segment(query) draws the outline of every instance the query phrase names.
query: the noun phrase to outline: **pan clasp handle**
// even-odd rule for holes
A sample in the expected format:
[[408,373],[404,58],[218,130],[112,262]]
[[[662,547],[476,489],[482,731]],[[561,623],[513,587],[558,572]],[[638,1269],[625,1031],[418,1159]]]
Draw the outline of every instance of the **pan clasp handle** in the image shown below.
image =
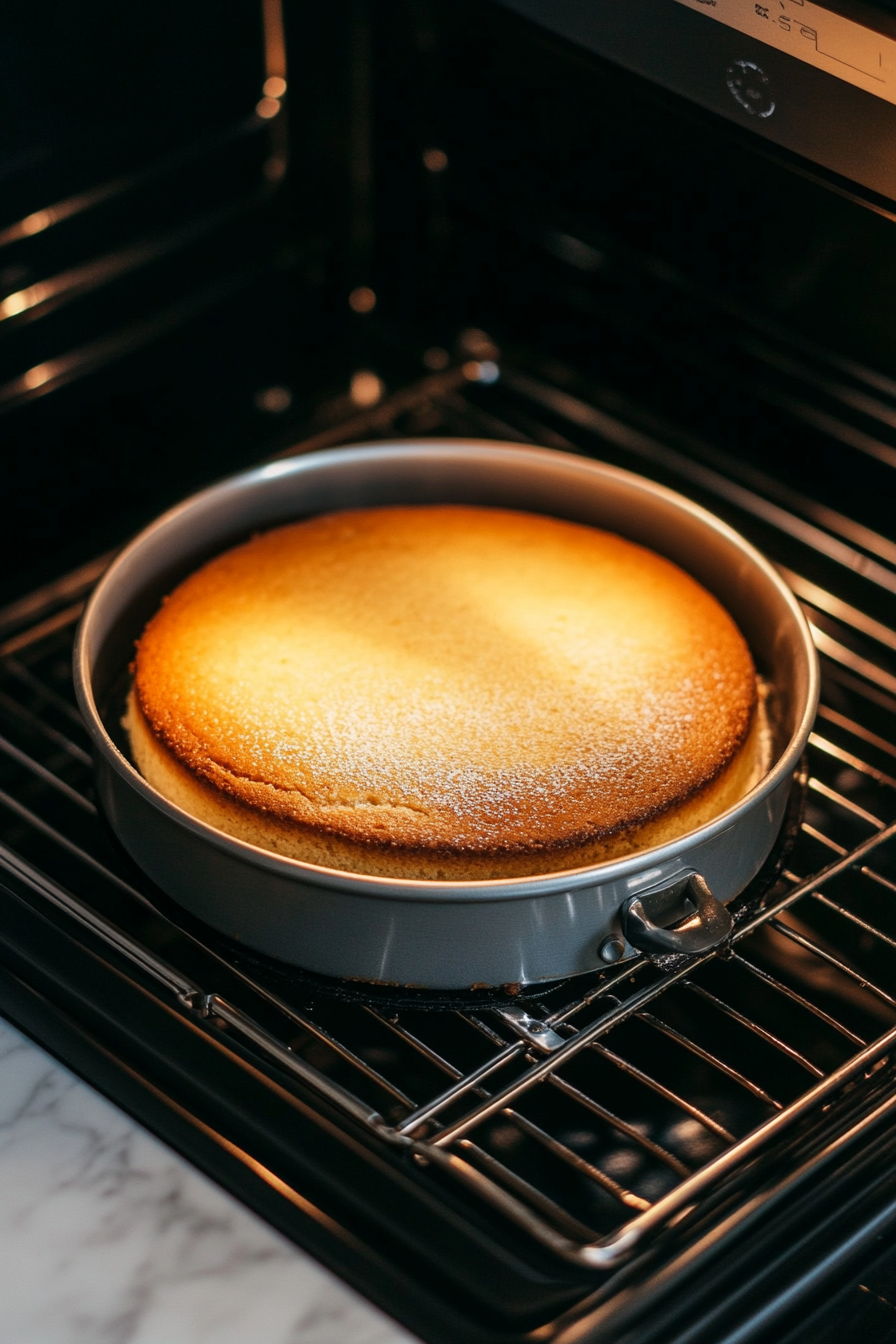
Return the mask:
[[[623,905],[621,911],[622,930],[629,943],[643,952],[669,954],[694,954],[707,951],[723,943],[732,930],[733,922],[729,911],[712,893],[706,881],[698,874],[692,874],[677,899],[669,889],[631,897]],[[681,919],[687,911],[682,909],[682,895],[695,907],[699,923],[683,928],[665,928],[655,921]]]

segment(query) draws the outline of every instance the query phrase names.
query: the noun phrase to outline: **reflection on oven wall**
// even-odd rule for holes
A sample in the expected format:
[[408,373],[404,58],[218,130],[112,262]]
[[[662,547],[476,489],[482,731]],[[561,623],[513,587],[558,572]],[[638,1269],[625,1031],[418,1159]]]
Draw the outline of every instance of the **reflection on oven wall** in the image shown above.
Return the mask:
[[[102,515],[141,517],[141,497],[161,498],[158,481],[178,476],[185,453],[194,482],[227,468],[226,444],[214,452],[205,443],[227,377],[196,325],[204,317],[214,330],[224,307],[245,291],[272,247],[271,205],[286,173],[285,56],[280,5],[237,0],[224,11],[201,2],[135,11],[101,2],[79,11],[60,5],[3,14],[0,61],[0,402],[5,482],[0,548],[6,576],[58,547],[68,558],[105,543]],[[176,355],[164,345],[179,331],[185,335]]]

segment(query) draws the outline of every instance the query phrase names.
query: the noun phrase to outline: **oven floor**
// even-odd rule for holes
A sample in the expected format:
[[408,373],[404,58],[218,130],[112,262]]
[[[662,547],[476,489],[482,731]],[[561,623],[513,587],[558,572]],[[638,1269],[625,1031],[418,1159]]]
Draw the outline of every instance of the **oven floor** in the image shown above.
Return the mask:
[[0,1299],[3,1303],[0,1344],[74,1344],[78,1341],[107,1339],[136,1344],[245,1344],[413,1344],[413,1337],[331,1274],[0,1018]]

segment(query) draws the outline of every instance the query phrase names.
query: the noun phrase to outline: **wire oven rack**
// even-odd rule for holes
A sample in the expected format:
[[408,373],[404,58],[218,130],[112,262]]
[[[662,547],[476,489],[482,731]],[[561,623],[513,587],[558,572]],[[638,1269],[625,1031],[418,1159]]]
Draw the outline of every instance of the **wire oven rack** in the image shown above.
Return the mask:
[[321,980],[289,977],[241,955],[172,910],[112,843],[93,802],[87,741],[71,693],[70,641],[87,593],[109,560],[105,556],[0,612],[0,868],[111,945],[165,990],[178,1011],[250,1048],[273,1078],[298,1078],[362,1128],[371,1141],[402,1152],[421,1180],[491,1206],[539,1244],[581,1268],[612,1269],[650,1233],[736,1194],[758,1163],[784,1157],[764,1188],[780,1191],[808,1177],[896,1107],[896,1079],[889,1061],[896,1035],[896,631],[842,597],[845,573],[855,590],[891,597],[896,588],[896,545],[805,497],[784,499],[778,484],[693,447],[687,454],[521,364],[503,367],[500,383],[488,386],[476,361],[428,378],[363,417],[325,432],[298,449],[416,428],[540,441],[638,466],[702,499],[760,541],[806,606],[824,666],[824,698],[808,750],[808,804],[786,866],[760,903],[742,906],[729,947],[664,969],[645,957],[552,986],[440,1005],[337,992]]

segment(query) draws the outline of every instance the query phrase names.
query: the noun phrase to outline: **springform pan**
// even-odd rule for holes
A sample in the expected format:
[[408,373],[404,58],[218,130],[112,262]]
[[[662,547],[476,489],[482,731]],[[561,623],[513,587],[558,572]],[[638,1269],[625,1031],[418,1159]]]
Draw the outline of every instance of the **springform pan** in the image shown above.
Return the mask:
[[[513,444],[449,440],[381,442],[323,451],[246,471],[205,490],[164,514],[121,552],[97,586],[83,616],[74,653],[77,699],[94,744],[98,796],[112,827],[131,856],[164,891],[212,928],[266,955],[325,975],[427,989],[456,989],[537,983],[586,972],[637,952],[700,952],[723,941],[732,925],[725,905],[751,881],[765,860],[780,828],[793,776],[815,718],[819,667],[809,628],[792,594],[769,563],[730,527],[689,500],[647,479],[583,457]],[[774,762],[765,778],[724,815],[668,844],[599,865],[533,877],[461,882],[388,879],[332,870],[277,855],[226,835],[181,810],[152,789],[127,758],[120,728],[123,683],[137,637],[165,594],[206,560],[255,532],[318,513],[352,507],[443,502],[500,506],[543,513],[607,529],[663,554],[691,574],[722,602],[746,637],[759,672],[774,687]]]

